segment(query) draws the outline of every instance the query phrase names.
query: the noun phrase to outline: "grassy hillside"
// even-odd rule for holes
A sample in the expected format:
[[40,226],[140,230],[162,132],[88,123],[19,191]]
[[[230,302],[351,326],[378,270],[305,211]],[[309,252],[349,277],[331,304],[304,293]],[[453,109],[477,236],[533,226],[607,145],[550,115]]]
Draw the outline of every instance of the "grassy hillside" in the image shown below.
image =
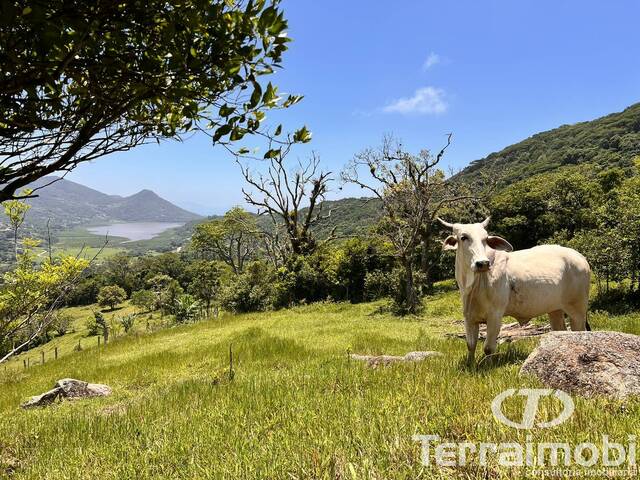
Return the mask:
[[[489,412],[492,398],[507,388],[538,387],[536,380],[518,377],[519,365],[536,343],[531,341],[501,348],[495,364],[483,364],[478,372],[467,371],[460,362],[465,352],[464,341],[443,338],[445,332],[462,331],[458,293],[449,291],[429,299],[426,314],[404,320],[379,312],[380,304],[320,304],[269,313],[232,316],[152,333],[121,337],[105,348],[94,346],[24,371],[18,362],[0,377],[0,474],[17,479],[46,478],[240,478],[244,479],[369,478],[523,478],[527,472],[502,471],[495,467],[427,468],[420,464],[420,446],[410,438],[415,434],[436,434],[453,441],[525,441],[528,434],[535,441],[601,442],[602,432],[621,442],[640,428],[640,401],[576,400],[576,412],[570,420],[555,429],[518,431],[497,423]],[[50,389],[54,381],[67,376],[112,385],[112,397],[65,403],[44,409],[22,411],[17,406],[29,396]],[[412,350],[439,350],[445,356],[420,363],[370,369],[347,358],[347,352],[402,354]],[[640,317],[593,314],[593,326],[640,333]],[[234,353],[234,378],[229,378],[229,347]]]
[[619,113],[614,113],[598,119],[564,126],[536,134],[529,138],[479,160],[474,161],[460,173],[460,177],[467,178],[481,172],[496,175],[502,175],[504,183],[508,184],[537,174],[554,170],[565,165],[573,165],[589,163],[603,167],[618,166],[624,168],[631,167],[633,158],[640,154],[640,103],[631,106]]

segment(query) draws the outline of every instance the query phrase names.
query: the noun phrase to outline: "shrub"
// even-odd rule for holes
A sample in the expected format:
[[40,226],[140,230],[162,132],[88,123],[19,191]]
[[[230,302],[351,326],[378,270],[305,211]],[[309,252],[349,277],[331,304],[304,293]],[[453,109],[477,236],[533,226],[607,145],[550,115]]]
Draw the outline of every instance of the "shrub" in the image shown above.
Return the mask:
[[61,336],[66,334],[68,332],[73,320],[71,316],[65,312],[58,311],[56,314],[56,319],[53,325],[53,329],[56,330],[57,334]]
[[177,298],[173,309],[175,317],[176,323],[186,323],[195,320],[199,314],[200,306],[199,302],[190,294],[182,294]]
[[223,308],[236,312],[248,312],[265,310],[272,303],[273,285],[272,287],[273,274],[269,267],[265,264],[261,262],[255,262],[248,266],[244,274],[239,275],[228,285],[222,290],[221,299],[221,304]]
[[87,336],[91,337],[92,336],[96,336],[100,334],[100,327],[96,321],[96,320],[95,316],[91,316],[93,317],[90,317],[86,320]]
[[135,323],[135,318],[136,318],[135,314],[129,314],[123,316],[119,318],[119,322],[123,329],[124,329],[125,333],[129,333],[129,332],[133,327]]
[[364,284],[365,296],[366,300],[375,300],[383,297],[387,297],[391,295],[393,278],[391,272],[377,270],[366,273]]
[[116,285],[110,285],[101,288],[98,294],[98,304],[103,307],[108,306],[110,310],[114,310],[116,305],[120,304],[126,300],[126,293],[124,289]]
[[131,304],[136,307],[143,312],[147,312],[151,311],[155,308],[157,300],[155,295],[152,291],[148,290],[139,290],[132,293],[131,298]]

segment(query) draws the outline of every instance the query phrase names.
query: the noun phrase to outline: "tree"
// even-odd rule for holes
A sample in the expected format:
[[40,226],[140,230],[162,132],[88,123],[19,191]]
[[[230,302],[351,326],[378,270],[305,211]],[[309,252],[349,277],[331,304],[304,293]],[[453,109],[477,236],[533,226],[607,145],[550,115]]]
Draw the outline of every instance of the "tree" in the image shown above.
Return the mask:
[[[169,277],[167,281],[163,285],[157,292],[157,305],[161,310],[162,316],[167,312],[173,312],[177,298],[185,292],[178,281]],[[157,276],[156,279],[165,276]]]
[[0,3],[0,202],[21,196],[16,191],[37,179],[57,171],[70,171],[79,164],[119,151],[125,151],[145,143],[180,138],[188,132],[197,130],[208,133],[213,141],[228,147],[248,134],[267,134],[261,126],[267,109],[290,107],[302,98],[295,95],[280,98],[276,86],[260,84],[259,79],[279,67],[289,39],[286,35],[287,24],[277,0],[236,1],[216,0],[96,2],[58,0],[28,2],[12,0]]
[[637,289],[640,290],[640,178],[636,175],[623,183],[619,190],[620,202],[619,201],[620,208],[618,212],[620,235],[622,239],[621,247],[627,252],[628,264],[628,269],[631,275],[631,289],[635,288],[633,283],[637,283]]
[[104,316],[101,312],[97,311],[94,314],[94,318],[98,333],[102,333],[104,339],[105,345],[108,341],[109,335],[109,327],[106,320]]
[[19,254],[16,268],[4,274],[0,290],[0,364],[16,353],[29,346],[56,321],[57,308],[61,306],[68,294],[80,280],[82,274],[92,261],[66,256],[62,257],[53,262],[47,259],[39,265],[35,262],[34,249],[39,242],[29,239],[23,239],[23,251]]
[[[32,206],[18,200],[8,200],[3,203],[5,214],[8,218],[13,236],[14,246],[14,251],[16,262],[18,259],[18,231],[24,222],[26,214]],[[31,190],[25,190],[24,194],[29,195]]]
[[226,213],[222,219],[216,219],[196,225],[192,239],[192,246],[194,250],[204,256],[212,256],[223,261],[232,268],[233,272],[237,274],[242,273],[245,262],[254,255],[258,245],[259,230],[256,224],[255,216],[251,215],[240,207],[234,207]]
[[[290,170],[287,164],[287,157],[291,150],[292,142],[276,149],[270,148],[266,155],[268,164],[266,173],[254,173],[245,165],[238,161],[246,182],[254,191],[242,189],[246,202],[258,208],[258,214],[267,214],[272,221],[273,231],[267,238],[270,251],[279,250],[281,256],[310,254],[317,248],[317,242],[313,235],[312,228],[319,222],[328,218],[331,213],[323,215],[323,202],[328,189],[331,173],[320,170],[320,159],[314,152],[306,162],[298,161],[297,168]],[[285,242],[281,242],[281,231],[284,231]],[[325,241],[333,239],[333,230]]]
[[556,232],[564,230],[570,238],[579,231],[597,227],[597,207],[602,201],[602,188],[600,183],[587,167],[572,167],[534,176],[515,183],[504,189],[491,199],[490,209],[495,222],[495,229],[506,238],[517,248],[528,248],[544,242]]
[[155,294],[151,291],[147,290],[139,290],[132,293],[131,298],[131,304],[136,307],[142,312],[148,312],[152,311],[155,307],[156,303],[156,298]]
[[[400,311],[404,313],[415,313],[418,309],[419,305],[414,276],[414,262],[418,247],[425,238],[429,238],[437,215],[446,206],[459,202],[476,198],[465,190],[461,193],[457,191],[460,187],[450,182],[445,182],[444,175],[438,166],[451,140],[450,134],[446,144],[435,157],[425,150],[416,155],[412,155],[403,150],[401,144],[391,137],[385,137],[381,147],[377,149],[369,148],[356,155],[343,171],[341,176],[344,182],[353,183],[368,191],[381,201],[384,214],[376,231],[393,245],[395,254],[404,272],[404,292],[398,305]],[[363,180],[363,170],[367,170]]]
[[195,263],[192,267],[192,280],[188,288],[188,292],[204,304],[207,315],[210,313],[211,305],[213,301],[218,295],[220,288],[220,282],[221,272],[217,264],[211,261],[202,261]]
[[120,287],[116,285],[109,285],[101,288],[98,294],[98,298],[97,298],[99,306],[108,306],[110,310],[114,310],[117,305],[125,301],[127,297],[125,290]]

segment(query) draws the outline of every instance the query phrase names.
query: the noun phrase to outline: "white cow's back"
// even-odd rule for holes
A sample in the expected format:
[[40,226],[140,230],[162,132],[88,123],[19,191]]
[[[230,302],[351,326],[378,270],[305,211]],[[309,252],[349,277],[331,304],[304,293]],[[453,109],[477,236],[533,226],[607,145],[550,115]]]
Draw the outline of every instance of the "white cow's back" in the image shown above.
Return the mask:
[[583,303],[588,298],[590,279],[590,268],[585,258],[579,253],[572,249],[555,245],[543,245],[529,249],[512,252],[508,254],[507,275],[511,292],[507,315],[524,318],[529,318],[560,309],[567,304]]

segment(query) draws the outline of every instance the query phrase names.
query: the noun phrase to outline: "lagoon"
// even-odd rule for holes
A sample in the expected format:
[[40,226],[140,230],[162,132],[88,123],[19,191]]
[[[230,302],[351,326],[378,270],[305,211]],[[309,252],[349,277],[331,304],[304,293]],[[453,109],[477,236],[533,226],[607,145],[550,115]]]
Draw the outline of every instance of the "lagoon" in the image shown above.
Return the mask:
[[107,235],[110,237],[121,237],[125,238],[129,241],[148,240],[157,236],[167,230],[185,225],[182,223],[159,222],[129,222],[125,223],[117,223],[105,225],[86,227],[87,231],[94,234],[103,236]]

